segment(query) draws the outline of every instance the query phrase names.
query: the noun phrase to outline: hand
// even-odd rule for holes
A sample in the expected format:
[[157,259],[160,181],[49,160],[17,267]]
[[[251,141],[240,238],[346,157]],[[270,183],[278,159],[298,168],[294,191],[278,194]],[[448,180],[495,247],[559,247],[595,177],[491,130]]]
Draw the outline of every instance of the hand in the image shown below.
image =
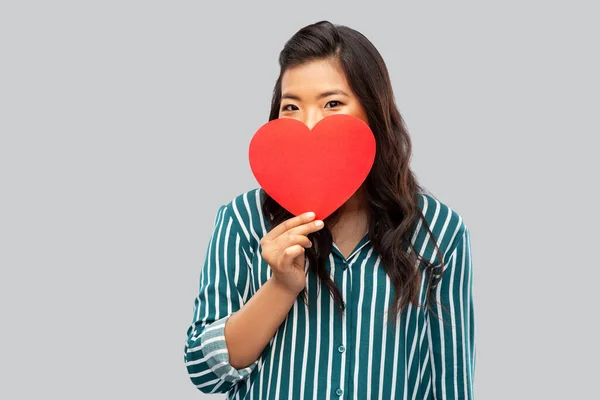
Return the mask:
[[297,295],[303,290],[306,284],[305,259],[304,253],[306,248],[312,247],[312,242],[308,239],[307,235],[322,229],[325,224],[321,220],[313,221],[315,214],[310,212],[289,219],[283,222],[274,228],[262,238],[260,242],[262,249],[262,256],[269,265],[272,270],[272,274],[271,279],[284,288]]

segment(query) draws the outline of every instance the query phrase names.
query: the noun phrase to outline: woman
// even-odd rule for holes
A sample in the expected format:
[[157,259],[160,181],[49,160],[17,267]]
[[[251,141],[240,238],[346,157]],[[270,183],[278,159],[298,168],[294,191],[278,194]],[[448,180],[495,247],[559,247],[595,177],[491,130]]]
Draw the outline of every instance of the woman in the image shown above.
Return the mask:
[[376,138],[376,160],[364,184],[344,205],[323,221],[316,221],[311,213],[294,217],[259,188],[242,194],[219,209],[201,277],[192,323],[187,332],[185,362],[192,382],[204,393],[227,393],[229,399],[457,399],[472,398],[475,361],[475,346],[470,239],[469,231],[459,214],[422,190],[409,167],[412,143],[396,106],[386,66],[376,48],[358,31],[324,21],[302,28],[286,44],[279,58],[281,70],[273,92],[270,118],[296,118],[311,128],[321,119],[335,113],[350,114],[368,123]]

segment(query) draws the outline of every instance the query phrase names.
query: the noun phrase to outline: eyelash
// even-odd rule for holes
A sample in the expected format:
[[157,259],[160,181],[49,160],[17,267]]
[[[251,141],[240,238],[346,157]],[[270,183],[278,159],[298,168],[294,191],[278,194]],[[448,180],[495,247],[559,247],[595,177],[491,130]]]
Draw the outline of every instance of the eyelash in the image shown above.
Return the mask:
[[[289,104],[282,107],[282,111],[295,111],[293,110],[287,110],[287,107],[292,106],[296,106],[292,104]],[[339,106],[343,105],[343,103],[339,101],[333,100],[328,102],[327,103],[327,104],[332,103],[338,103],[338,107]],[[328,108],[332,108],[334,107],[330,107]]]

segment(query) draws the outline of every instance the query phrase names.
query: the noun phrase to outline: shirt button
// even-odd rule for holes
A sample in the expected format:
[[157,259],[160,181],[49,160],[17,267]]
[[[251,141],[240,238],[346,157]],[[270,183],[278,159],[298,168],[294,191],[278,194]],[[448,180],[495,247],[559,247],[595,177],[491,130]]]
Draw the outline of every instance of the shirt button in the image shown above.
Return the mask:
[[339,388],[338,388],[335,393],[336,393],[337,396],[341,396],[343,394],[343,390]]
[[345,351],[345,347],[342,345],[341,344],[338,348],[338,350],[341,354],[342,353]]

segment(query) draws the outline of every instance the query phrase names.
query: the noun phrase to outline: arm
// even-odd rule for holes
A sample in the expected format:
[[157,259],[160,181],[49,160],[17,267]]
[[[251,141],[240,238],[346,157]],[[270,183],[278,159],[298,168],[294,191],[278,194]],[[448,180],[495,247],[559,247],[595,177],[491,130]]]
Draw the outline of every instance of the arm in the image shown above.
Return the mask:
[[474,312],[472,290],[472,271],[470,237],[469,229],[463,225],[463,230],[456,236],[459,238],[457,244],[451,248],[442,277],[436,288],[436,302],[435,315],[428,315],[428,323],[429,347],[432,370],[432,388],[435,399],[473,399],[473,386],[475,363],[475,337]]
[[304,253],[305,246],[313,246],[307,235],[324,227],[321,221],[313,221],[314,213],[306,213],[300,216],[296,216],[281,223],[264,235],[260,241],[261,255],[271,270],[272,274],[270,278],[252,297],[241,309],[229,318],[225,330],[225,334],[230,356],[230,362],[238,368],[242,368],[252,364],[261,354],[282,323],[288,315],[298,296],[306,284],[305,258]]
[[288,314],[295,301],[297,295],[280,286],[272,276],[252,297],[241,309],[230,317],[225,328],[225,335],[230,357],[230,363],[238,368],[242,368],[251,365],[257,360]]
[[230,364],[224,332],[225,325],[229,317],[242,307],[248,296],[250,285],[250,274],[244,251],[250,248],[247,240],[238,228],[238,224],[228,206],[223,206],[218,210],[214,230],[209,243],[204,265],[200,274],[199,295],[195,298],[193,320],[187,331],[187,338],[184,349],[184,360],[190,379],[202,393],[225,393],[242,380],[247,379],[256,366],[257,362],[239,369]]

